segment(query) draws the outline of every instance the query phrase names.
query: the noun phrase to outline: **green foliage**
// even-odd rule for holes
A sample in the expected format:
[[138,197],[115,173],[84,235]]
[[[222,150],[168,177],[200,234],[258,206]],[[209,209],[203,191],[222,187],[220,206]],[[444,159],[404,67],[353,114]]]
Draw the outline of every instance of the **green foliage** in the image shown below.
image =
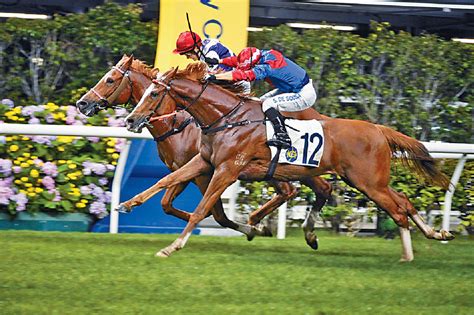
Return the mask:
[[50,101],[61,103],[74,102],[79,94],[77,90],[83,87],[91,87],[123,53],[134,54],[149,63],[153,61],[157,34],[157,26],[150,22],[141,22],[139,18],[141,9],[136,5],[121,6],[112,2],[107,2],[102,6],[95,8],[84,14],[73,14],[65,16],[56,16],[51,20],[36,20],[8,19],[0,29],[0,94],[3,98],[22,99],[26,103],[32,102],[40,104]]

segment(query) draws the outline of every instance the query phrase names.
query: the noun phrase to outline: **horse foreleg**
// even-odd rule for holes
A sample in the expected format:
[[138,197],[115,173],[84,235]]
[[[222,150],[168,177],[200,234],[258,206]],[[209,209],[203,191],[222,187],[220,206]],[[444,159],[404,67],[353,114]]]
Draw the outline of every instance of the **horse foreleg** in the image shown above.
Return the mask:
[[202,174],[212,172],[212,168],[210,164],[204,160],[202,158],[200,154],[198,154],[186,164],[182,167],[174,172],[164,177],[151,187],[127,201],[120,204],[116,210],[123,212],[129,212],[134,207],[142,204],[159,192],[163,189],[188,181]]
[[409,262],[413,260],[414,258],[412,246],[412,244],[410,232],[408,228],[400,227],[399,228],[400,232],[400,236],[402,244],[402,256],[400,260],[402,262]]
[[212,211],[213,207],[227,187],[231,185],[238,178],[238,173],[233,174],[229,172],[230,168],[225,164],[221,164],[215,171],[207,189],[201,201],[193,214],[192,213],[187,225],[179,237],[173,243],[159,251],[155,256],[162,257],[168,257],[174,252],[183,248],[196,225],[201,221]]
[[318,239],[316,234],[314,233],[317,216],[320,211],[330,197],[332,192],[332,187],[330,183],[323,179],[319,177],[314,177],[303,180],[302,183],[306,185],[311,188],[316,195],[316,200],[313,205],[308,214],[302,226],[304,231],[305,239],[308,245],[315,250],[319,249],[318,248]]
[[173,186],[167,189],[161,201],[162,208],[166,214],[172,215],[185,221],[189,221],[190,213],[173,207],[172,203],[174,200],[187,186],[189,182]]

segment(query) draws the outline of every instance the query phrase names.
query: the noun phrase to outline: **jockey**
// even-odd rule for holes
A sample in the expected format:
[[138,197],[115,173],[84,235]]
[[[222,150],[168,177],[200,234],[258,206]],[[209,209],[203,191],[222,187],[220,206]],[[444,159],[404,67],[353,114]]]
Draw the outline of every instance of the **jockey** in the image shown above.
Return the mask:
[[[193,32],[185,31],[180,34],[176,42],[176,48],[172,52],[176,54],[185,55],[187,59],[191,59],[194,61],[202,61],[208,64],[210,72],[214,73],[220,70],[223,71],[231,71],[233,67],[222,64],[218,64],[218,59],[219,60],[236,55],[232,51],[221,43],[216,39],[210,39],[208,38],[202,41],[199,35]],[[243,88],[243,94],[250,94],[250,83],[246,81],[242,81],[239,83]]]
[[276,88],[265,94],[260,98],[263,102],[262,109],[273,125],[276,137],[266,142],[270,145],[285,148],[291,147],[291,140],[288,135],[284,122],[284,118],[278,111],[285,111],[290,112],[303,110],[312,106],[316,100],[316,93],[311,80],[305,70],[276,50],[260,50],[254,47],[247,47],[240,52],[238,56],[232,56],[217,60],[210,60],[210,63],[215,63],[236,68],[232,71],[207,76],[206,79],[210,81],[219,80],[237,81],[242,80],[252,81],[257,80],[266,80]]
[[[193,32],[187,31],[180,34],[176,42],[176,48],[172,52],[176,54],[185,55],[187,59],[192,59],[194,62],[199,60],[207,63],[208,60],[217,60],[232,56],[235,54],[228,48],[222,44],[216,39],[206,39],[202,41],[199,35]],[[227,71],[231,70],[233,68],[227,66],[214,63],[209,65],[210,70],[213,71],[220,69]]]

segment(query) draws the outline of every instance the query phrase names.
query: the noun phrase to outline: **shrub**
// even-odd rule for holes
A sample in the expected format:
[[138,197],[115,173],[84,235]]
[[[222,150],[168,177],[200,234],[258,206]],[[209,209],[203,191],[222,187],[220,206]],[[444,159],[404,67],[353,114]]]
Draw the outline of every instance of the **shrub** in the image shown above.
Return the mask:
[[[125,139],[87,137],[8,135],[0,137],[0,150],[2,154],[0,161],[0,210],[7,211],[13,215],[21,211],[35,212],[40,211],[65,212],[78,212],[89,213],[101,216],[105,214],[110,203],[111,194],[109,190],[115,166]],[[126,113],[122,109],[105,111],[91,118],[87,118],[79,114],[74,106],[59,106],[53,103],[43,105],[15,106],[11,100],[3,100],[0,104],[0,123],[28,123],[33,129],[35,124],[100,125],[120,126],[124,124],[118,117]]]

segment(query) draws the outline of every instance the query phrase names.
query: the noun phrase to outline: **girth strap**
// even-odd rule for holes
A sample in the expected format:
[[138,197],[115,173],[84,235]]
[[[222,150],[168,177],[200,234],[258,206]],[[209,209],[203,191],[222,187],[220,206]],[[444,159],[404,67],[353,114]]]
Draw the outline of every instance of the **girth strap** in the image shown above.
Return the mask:
[[265,181],[270,180],[272,179],[278,163],[277,164],[281,151],[282,147],[277,147],[277,151],[275,155],[270,162],[270,164],[267,173],[264,178]]

